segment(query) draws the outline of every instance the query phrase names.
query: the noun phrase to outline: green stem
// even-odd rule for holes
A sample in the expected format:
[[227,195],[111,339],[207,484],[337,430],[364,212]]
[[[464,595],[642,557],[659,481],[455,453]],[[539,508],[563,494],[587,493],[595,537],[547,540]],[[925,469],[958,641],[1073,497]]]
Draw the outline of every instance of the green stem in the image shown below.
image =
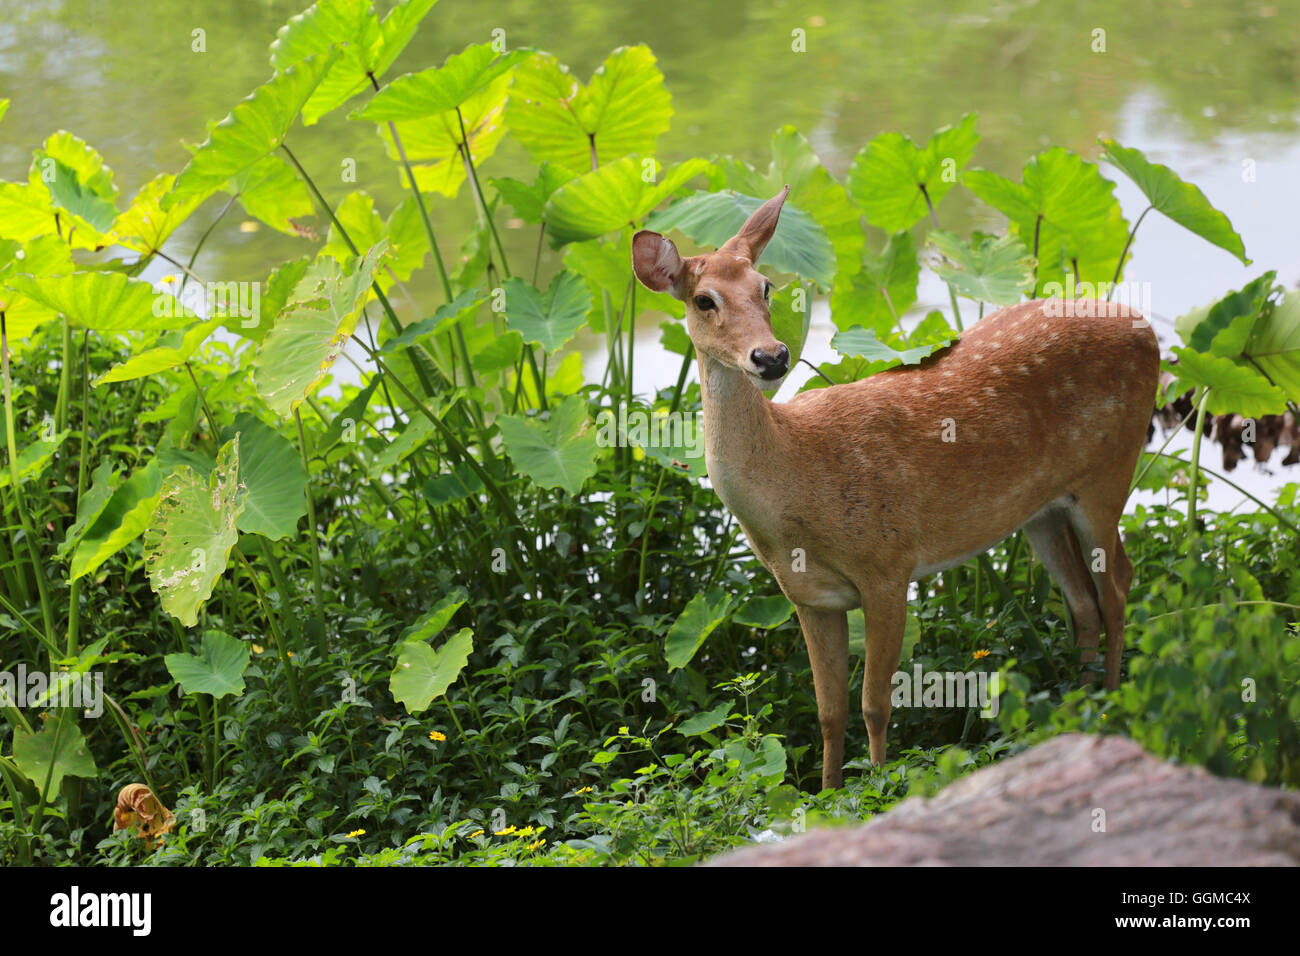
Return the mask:
[[1206,412],[1206,406],[1211,389],[1204,386],[1196,406],[1197,413],[1192,455],[1188,507],[1188,525],[1189,531],[1194,531],[1197,509],[1197,496],[1199,481],[1199,461],[1203,432],[1204,417]]
[[[305,492],[308,523],[308,538],[313,578],[313,587],[316,612],[318,616],[322,614],[324,606],[322,579],[319,554],[318,533],[314,503],[309,481]],[[310,462],[305,434],[300,412],[295,408],[294,413],[299,440],[301,457],[304,469],[310,480]]]
[[455,110],[458,120],[461,138],[459,146],[466,166],[483,216],[487,223],[491,235],[496,245],[501,258],[502,268],[507,278],[511,276],[506,254],[484,196],[472,158],[461,109],[458,105]]

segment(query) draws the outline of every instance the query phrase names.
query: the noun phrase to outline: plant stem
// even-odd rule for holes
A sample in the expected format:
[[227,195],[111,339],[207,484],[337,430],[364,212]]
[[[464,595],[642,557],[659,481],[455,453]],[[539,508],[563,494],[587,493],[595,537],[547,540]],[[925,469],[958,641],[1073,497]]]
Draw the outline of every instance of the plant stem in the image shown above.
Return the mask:
[[1204,386],[1196,404],[1197,413],[1194,437],[1189,488],[1188,513],[1187,521],[1189,532],[1195,530],[1195,524],[1197,509],[1197,496],[1199,481],[1199,461],[1200,451],[1203,434],[1203,425],[1207,402],[1211,389]]

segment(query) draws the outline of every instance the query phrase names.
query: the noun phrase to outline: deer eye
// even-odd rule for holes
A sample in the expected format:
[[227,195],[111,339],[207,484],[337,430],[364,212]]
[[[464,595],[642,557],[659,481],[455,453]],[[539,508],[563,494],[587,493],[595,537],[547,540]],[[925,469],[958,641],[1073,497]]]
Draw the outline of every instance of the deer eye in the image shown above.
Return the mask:
[[763,296],[765,301],[770,300],[771,286],[771,282],[765,282],[763,292]]
[[712,298],[706,295],[697,295],[694,299],[694,303],[697,309],[702,312],[706,312],[715,309],[716,306]]

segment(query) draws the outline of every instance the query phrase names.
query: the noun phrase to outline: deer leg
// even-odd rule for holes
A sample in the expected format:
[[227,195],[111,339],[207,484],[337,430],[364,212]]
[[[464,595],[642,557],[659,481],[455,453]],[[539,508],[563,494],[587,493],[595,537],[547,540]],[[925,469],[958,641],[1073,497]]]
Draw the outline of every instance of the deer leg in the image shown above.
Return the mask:
[[900,587],[879,585],[862,592],[865,626],[865,659],[862,702],[862,711],[868,732],[871,761],[877,764],[884,763],[894,675],[898,669],[906,621],[907,585],[905,581]]
[[1082,555],[1098,595],[1106,637],[1105,686],[1108,690],[1118,687],[1124,638],[1125,608],[1133,574],[1133,566],[1124,549],[1118,530],[1118,523],[1127,494],[1127,476],[1124,486],[1115,488],[1108,496],[1104,487],[1080,494],[1077,501],[1068,513],[1071,525],[1082,548]]
[[813,672],[819,720],[823,738],[823,758],[822,789],[837,788],[842,785],[843,752],[848,708],[848,638],[846,613],[842,611],[824,611],[802,606],[796,608],[803,632]]
[[1077,641],[1081,651],[1080,662],[1085,665],[1096,660],[1102,624],[1099,599],[1079,544],[1064,512],[1049,509],[1029,520],[1023,528],[1036,556],[1044,565],[1061,590],[1073,621]]

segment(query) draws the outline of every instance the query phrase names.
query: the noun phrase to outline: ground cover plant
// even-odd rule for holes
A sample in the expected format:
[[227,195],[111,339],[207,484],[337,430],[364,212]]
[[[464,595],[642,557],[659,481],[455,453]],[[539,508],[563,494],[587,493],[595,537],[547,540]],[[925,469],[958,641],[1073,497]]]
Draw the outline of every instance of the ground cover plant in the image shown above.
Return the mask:
[[[775,334],[799,357],[815,300],[829,301],[840,361],[821,364],[806,388],[851,381],[926,357],[991,310],[1029,297],[1079,295],[1099,309],[1129,293],[1123,269],[1151,211],[1247,263],[1243,238],[1198,189],[1130,144],[1102,140],[1091,158],[1056,146],[1028,156],[1019,182],[978,167],[978,116],[966,114],[922,141],[888,131],[863,144],[843,181],[831,175],[799,130],[778,126],[762,163],[713,153],[662,166],[654,152],[673,115],[670,87],[645,45],[615,49],[591,78],[574,77],[554,54],[485,40],[417,73],[390,76],[392,61],[436,10],[434,0],[405,0],[379,15],[363,0],[323,0],[286,24],[270,44],[269,79],[212,126],[182,170],[161,173],[127,200],[100,151],[64,130],[35,145],[28,180],[0,183],[0,350],[3,354],[3,469],[0,474],[0,673],[49,675],[42,683],[0,686],[0,862],[128,865],[684,864],[754,839],[863,819],[1063,730],[1126,733],[1156,753],[1267,784],[1300,784],[1298,485],[1248,513],[1206,512],[1201,438],[1210,419],[1292,421],[1300,398],[1300,297],[1269,272],[1181,319],[1159,405],[1188,402],[1172,422],[1197,430],[1191,457],[1173,456],[1158,429],[1133,484],[1166,496],[1125,516],[1123,534],[1136,568],[1123,685],[1112,693],[1076,681],[1077,656],[1061,596],[1018,535],[966,566],[917,582],[902,666],[1000,675],[997,714],[935,706],[896,709],[889,763],[869,765],[864,727],[850,722],[846,787],[818,793],[820,735],[807,658],[788,604],[704,479],[691,351],[676,300],[638,288],[630,269],[630,235],[647,226],[707,249],[727,238],[762,199],[791,184],[783,221],[761,264],[772,280]],[[189,219],[210,229],[236,206],[271,229],[300,238],[302,255],[269,265],[256,287],[194,271],[199,249],[174,238]],[[393,209],[335,183],[339,157],[295,148],[304,123],[379,135],[408,193]],[[656,388],[637,372],[633,318],[663,312],[663,344],[682,358],[676,381]],[[997,236],[943,231],[944,198],[963,188],[1006,217]],[[947,283],[950,309],[908,321],[923,262]],[[532,181],[491,175],[491,158],[509,136],[535,161]],[[537,230],[534,260],[511,261],[499,234],[507,214]],[[591,378],[570,343],[585,328],[604,336],[607,359]],[[442,235],[430,211],[457,202],[476,211],[468,235]],[[1113,194],[1115,176],[1132,178],[1150,205],[1130,224]],[[139,277],[157,259],[176,270],[162,288]],[[96,686],[103,696],[68,706],[67,690]],[[539,272],[544,244],[562,256],[554,275]],[[853,686],[862,681],[859,616]]]

